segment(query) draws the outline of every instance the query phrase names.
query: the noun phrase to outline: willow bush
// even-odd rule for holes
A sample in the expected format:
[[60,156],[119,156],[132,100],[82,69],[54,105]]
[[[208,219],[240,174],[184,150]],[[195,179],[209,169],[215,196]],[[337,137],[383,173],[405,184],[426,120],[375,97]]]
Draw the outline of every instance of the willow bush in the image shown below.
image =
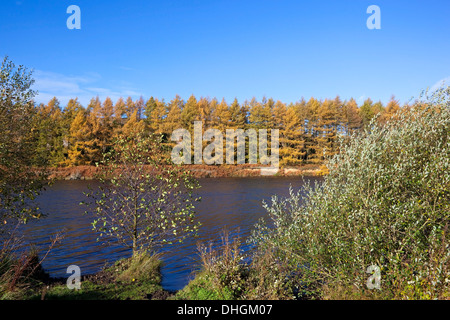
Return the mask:
[[[280,257],[289,258],[289,276],[294,275],[299,278],[303,294],[321,298],[445,299],[450,297],[449,249],[450,183],[450,87],[437,90],[430,96],[423,96],[412,106],[402,109],[386,125],[380,126],[373,122],[365,132],[342,143],[340,153],[328,161],[329,174],[320,185],[309,185],[297,192],[291,191],[290,197],[283,199],[274,196],[270,204],[263,204],[271,218],[271,226],[263,221],[257,225],[252,238],[262,252],[268,249],[275,250]],[[369,289],[367,282],[372,275],[368,273],[368,268],[373,265],[380,269],[380,289]]]

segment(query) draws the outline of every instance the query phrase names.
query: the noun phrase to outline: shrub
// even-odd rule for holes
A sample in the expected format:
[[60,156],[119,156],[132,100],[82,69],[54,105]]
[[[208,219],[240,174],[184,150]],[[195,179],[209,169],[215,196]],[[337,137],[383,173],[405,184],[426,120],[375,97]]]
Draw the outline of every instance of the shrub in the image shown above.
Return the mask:
[[288,271],[282,268],[287,265],[279,261],[271,251],[267,251],[263,253],[256,254],[249,264],[247,260],[248,256],[241,251],[240,244],[240,238],[237,236],[230,239],[230,234],[225,229],[221,238],[222,245],[214,249],[211,243],[207,246],[199,244],[199,250],[201,258],[201,270],[191,282],[182,290],[176,296],[181,299],[197,300],[236,300],[289,299],[293,297],[292,282],[286,276]]
[[147,253],[141,253],[129,258],[120,260],[112,267],[117,274],[118,272],[117,279],[124,282],[133,282],[137,280],[142,281],[152,281],[159,284],[161,280],[160,270],[161,266],[160,254],[155,254],[151,255]]
[[49,276],[43,269],[42,264],[55,245],[61,240],[63,236],[59,234],[52,238],[47,251],[39,258],[37,250],[33,247],[26,249],[23,242],[13,233],[1,243],[0,248],[0,300],[9,299],[22,299],[32,290],[42,285],[42,283],[49,280]]
[[221,239],[222,245],[217,248],[213,248],[212,243],[208,245],[198,244],[198,250],[200,255],[202,271],[197,274],[195,279],[188,284],[178,295],[182,299],[200,300],[227,300],[238,299],[241,295],[245,287],[245,280],[247,269],[246,265],[242,263],[244,258],[240,248],[240,239],[237,237],[232,240],[230,238],[229,232],[225,230],[222,234]]
[[195,221],[194,203],[200,199],[193,197],[193,190],[198,187],[198,182],[192,178],[188,171],[184,170],[179,166],[174,166],[167,157],[161,146],[161,137],[151,134],[147,135],[137,134],[129,136],[119,136],[115,142],[113,150],[106,154],[98,178],[101,184],[98,189],[86,195],[93,200],[88,205],[92,206],[96,217],[92,224],[94,230],[98,231],[100,237],[105,236],[107,241],[116,241],[120,244],[133,250],[133,256],[144,251],[151,251],[165,243],[181,242],[187,237],[196,233],[199,226]]
[[17,224],[39,217],[41,213],[33,201],[46,184],[47,172],[42,169],[38,170],[32,167],[33,149],[33,122],[34,108],[32,100],[36,92],[30,89],[34,82],[29,71],[23,66],[16,67],[14,63],[5,57],[0,66],[0,127],[2,131],[0,136],[0,237],[2,241]]
[[249,266],[248,278],[247,278],[245,291],[243,295],[243,299],[248,300],[269,300],[292,299],[296,298],[298,286],[296,279],[291,276],[287,261],[283,260],[272,250],[266,250],[263,252],[255,251],[252,260]]
[[[291,189],[290,197],[284,199],[272,198],[271,204],[264,204],[271,218],[272,227],[264,222],[257,226],[251,240],[263,250],[275,250],[279,257],[288,258],[292,273],[298,273],[301,280],[306,286],[305,295],[323,297],[322,289],[325,284],[328,291],[338,287],[343,292],[352,292],[351,297],[406,299],[421,299],[448,298],[450,282],[449,265],[450,252],[449,243],[450,191],[450,102],[450,88],[446,87],[418,102],[412,106],[399,111],[393,119],[380,127],[374,120],[363,134],[353,137],[341,145],[341,152],[328,161],[329,174],[320,185],[308,185],[302,190],[295,192]],[[381,290],[367,290],[368,268],[371,264],[379,267],[381,272]]]
[[20,299],[31,289],[39,286],[42,280],[48,279],[48,274],[45,273],[42,267],[36,251],[32,249],[28,252],[24,252],[19,256],[12,254],[5,254],[0,252],[0,300]]

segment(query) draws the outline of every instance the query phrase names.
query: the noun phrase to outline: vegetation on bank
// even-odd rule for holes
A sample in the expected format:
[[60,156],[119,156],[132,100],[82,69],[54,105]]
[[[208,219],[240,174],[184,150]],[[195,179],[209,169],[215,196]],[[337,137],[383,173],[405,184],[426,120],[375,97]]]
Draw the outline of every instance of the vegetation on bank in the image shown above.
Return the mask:
[[146,253],[136,255],[132,257],[119,260],[113,265],[108,267],[96,274],[88,276],[81,280],[81,290],[68,289],[65,282],[51,284],[42,288],[38,293],[27,297],[28,299],[57,300],[135,300],[158,299],[164,299],[168,297],[169,293],[164,291],[161,286],[161,275],[160,273],[161,261],[157,255],[152,255]]
[[[97,219],[93,221],[93,227],[100,237],[104,234],[131,248],[134,253],[131,258],[119,262],[113,267],[95,276],[86,279],[82,291],[71,291],[63,285],[50,286],[48,291],[43,290],[41,298],[85,298],[128,299],[145,298],[161,290],[160,283],[159,258],[148,253],[154,252],[160,242],[182,241],[186,236],[195,234],[198,225],[195,221],[192,191],[198,184],[181,166],[173,167],[163,150],[157,135],[133,130],[127,136],[119,135],[112,146],[104,154],[106,164],[102,167],[103,175],[99,176],[101,184],[98,189],[89,194]],[[31,73],[22,67],[18,68],[5,58],[0,69],[0,124],[4,132],[0,144],[0,299],[34,298],[34,292],[39,291],[46,280],[41,267],[46,255],[39,260],[36,254],[25,247],[18,226],[40,216],[39,208],[32,201],[48,182],[46,172],[36,171],[32,158],[34,130],[33,123],[34,109]],[[55,238],[49,250],[59,240]]]
[[[261,221],[256,227],[250,240],[254,247],[250,260],[239,251],[239,239],[231,241],[227,234],[223,236],[223,248],[200,247],[202,268],[195,279],[172,298],[181,299],[450,299],[450,245],[449,241],[450,207],[450,88],[446,87],[387,117],[380,116],[365,124],[362,129],[338,144],[332,121],[321,123],[328,117],[326,112],[315,122],[316,142],[322,145],[321,153],[314,152],[315,157],[327,150],[334,150],[332,156],[321,169],[326,175],[323,184],[308,186],[284,199],[274,196],[269,204],[264,204],[271,221]],[[5,59],[0,74],[0,123],[5,130],[5,138],[0,138],[0,209],[1,219],[0,236],[2,243],[0,250],[0,297],[7,299],[33,298],[78,299],[141,299],[165,296],[160,289],[159,258],[150,255],[152,238],[169,224],[170,231],[177,230],[177,223],[189,233],[194,230],[189,227],[192,206],[174,208],[169,200],[186,200],[178,191],[183,182],[161,173],[161,181],[169,182],[168,188],[161,188],[150,180],[145,170],[140,170],[148,159],[133,158],[134,142],[127,144],[131,149],[122,149],[132,157],[118,158],[122,172],[119,176],[112,176],[112,185],[106,183],[94,199],[100,231],[115,236],[133,249],[133,256],[98,274],[84,279],[82,291],[67,290],[64,283],[43,286],[41,260],[31,251],[19,255],[15,252],[20,246],[20,236],[15,233],[18,224],[39,216],[39,209],[31,202],[43,187],[46,174],[32,170],[34,163],[27,156],[35,137],[31,113],[34,109],[30,88],[32,80],[23,68],[16,69]],[[70,130],[70,135],[78,138],[62,145],[70,148],[68,159],[92,159],[109,151],[119,155],[121,145],[107,146],[89,130],[102,127],[99,123],[108,117],[97,117],[95,111],[96,103],[91,109],[78,111],[74,116],[79,130]],[[141,136],[146,124],[143,119],[138,121],[134,112],[120,130],[124,140]],[[149,205],[154,199],[145,197],[146,187],[164,193],[161,209],[148,219]],[[190,107],[176,102],[169,110],[197,110],[192,98]],[[128,193],[124,195],[114,188],[123,177]],[[303,149],[297,144],[291,144],[299,153],[291,153],[301,160]],[[50,146],[40,154],[62,155]],[[164,220],[166,209],[171,211],[175,220]],[[48,136],[41,129],[39,137],[47,141]],[[123,233],[116,231],[126,225],[130,227]],[[256,110],[263,111],[266,106],[256,105]],[[334,105],[328,101],[317,108]],[[89,125],[84,116],[89,116],[93,122]],[[132,134],[123,135],[126,127]]]
[[[370,297],[392,299],[446,299],[450,298],[450,120],[450,86],[440,90],[408,109],[397,113],[385,126],[377,126],[374,122],[362,135],[354,137],[341,147],[341,152],[328,162],[329,173],[322,184],[308,187],[298,192],[292,191],[290,197],[283,199],[274,196],[271,203],[265,205],[274,227],[269,227],[261,222],[253,236],[254,243],[264,250],[273,250],[278,258],[287,261],[290,272],[298,274],[301,281],[309,288],[315,288],[313,294],[321,297],[340,298]],[[379,275],[373,275],[374,270],[379,270],[380,289],[368,290],[367,281]]]
[[1,63],[0,74],[0,126],[1,130],[0,139],[0,297],[15,298],[16,292],[34,285],[36,276],[42,273],[41,264],[43,257],[40,261],[33,249],[20,253],[16,252],[22,247],[21,236],[17,231],[18,225],[40,217],[42,213],[33,201],[40,192],[47,182],[47,173],[43,170],[37,171],[33,169],[33,134],[32,130],[34,106],[32,102],[35,93],[31,88],[34,82],[26,68],[22,66],[16,67],[12,62],[5,58]]
[[[171,294],[161,288],[161,273],[160,273],[161,261],[159,256],[145,253],[136,255],[133,257],[121,259],[110,266],[105,268],[96,274],[85,276],[81,279],[81,287],[79,290],[67,288],[66,279],[51,279],[40,267],[30,275],[19,279],[14,288],[5,287],[8,283],[1,280],[7,280],[3,277],[0,281],[0,300],[6,299],[33,300],[129,300],[166,299]],[[36,255],[34,259],[27,268],[31,269],[39,264]]]
[[270,216],[270,222],[260,221],[250,240],[255,246],[252,264],[245,263],[236,248],[225,244],[223,251],[214,253],[202,251],[203,268],[196,276],[176,297],[190,299],[242,299],[263,298],[338,299],[450,299],[450,86],[440,90],[410,108],[397,113],[385,126],[379,126],[373,121],[362,135],[355,136],[342,145],[340,154],[333,157],[327,164],[329,173],[320,185],[307,186],[297,192],[291,191],[289,197],[281,199],[274,195],[271,202],[263,204]]
[[285,264],[280,263],[272,251],[259,252],[258,250],[251,255],[243,252],[240,247],[241,242],[239,237],[231,237],[226,229],[222,234],[222,245],[218,248],[214,249],[211,244],[207,245],[203,244],[199,245],[199,252],[201,260],[201,269],[185,288],[177,292],[174,298],[184,300],[274,300],[299,298],[297,289],[298,285],[294,277],[289,278],[285,277],[287,270],[283,270]]
[[96,189],[87,194],[90,200],[86,202],[88,208],[95,216],[92,226],[100,238],[104,237],[109,242],[115,242],[124,247],[131,249],[134,255],[143,252],[155,250],[164,244],[180,243],[188,237],[195,236],[200,224],[195,221],[195,204],[201,199],[194,196],[193,191],[199,187],[198,182],[181,166],[174,166],[165,154],[161,145],[161,137],[152,134],[145,136],[137,133],[132,136],[121,136],[115,141],[114,146],[105,156],[100,172],[97,176],[100,184]]

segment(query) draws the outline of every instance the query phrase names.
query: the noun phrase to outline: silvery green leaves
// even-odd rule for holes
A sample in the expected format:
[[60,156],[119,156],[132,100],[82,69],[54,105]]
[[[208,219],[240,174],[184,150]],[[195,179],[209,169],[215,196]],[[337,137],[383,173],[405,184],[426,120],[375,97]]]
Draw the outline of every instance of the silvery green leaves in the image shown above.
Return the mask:
[[145,135],[138,134],[128,137],[120,136],[114,145],[114,149],[105,156],[105,161],[99,165],[102,173],[98,178],[102,184],[98,191],[88,194],[94,201],[93,207],[96,217],[93,223],[94,230],[98,231],[101,237],[105,236],[105,240],[118,242],[126,247],[132,249],[134,254],[147,250],[153,250],[165,243],[181,242],[187,237],[196,233],[199,224],[195,222],[195,208],[194,203],[199,199],[193,198],[193,190],[198,187],[198,183],[185,171],[179,166],[173,165],[162,149],[161,137],[154,135]]
[[[449,103],[450,91],[447,86],[418,101],[412,106],[404,108],[382,127],[373,120],[364,133],[354,137],[340,147],[341,152],[328,161],[327,166],[330,172],[320,187],[303,189],[304,196],[293,192],[287,200],[275,198],[266,208],[273,220],[273,229],[260,225],[254,237],[260,245],[276,248],[280,254],[289,256],[292,270],[300,265],[302,281],[311,285],[325,283],[331,287],[349,288],[360,295],[369,294],[384,298],[420,299],[425,298],[448,298],[450,291],[450,275],[449,271],[450,253],[449,241],[450,225],[450,112]],[[380,267],[381,291],[367,293],[367,268],[372,265]],[[303,204],[297,204],[300,198]]]

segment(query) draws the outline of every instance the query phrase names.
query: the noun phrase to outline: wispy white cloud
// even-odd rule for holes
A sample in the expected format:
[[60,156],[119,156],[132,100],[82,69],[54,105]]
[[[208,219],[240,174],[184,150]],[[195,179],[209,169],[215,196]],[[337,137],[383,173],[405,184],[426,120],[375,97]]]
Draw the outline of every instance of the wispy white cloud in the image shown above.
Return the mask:
[[436,91],[438,89],[443,85],[450,86],[450,76],[447,77],[442,79],[437,82],[432,86],[430,87],[429,91],[432,92]]
[[361,96],[357,99],[357,103],[359,104],[362,104],[365,100],[366,99],[366,95],[365,94]]
[[119,68],[126,71],[133,71],[136,69],[128,67],[124,66],[120,66]]
[[136,98],[143,95],[129,84],[125,85],[114,85],[110,88],[105,88],[100,86],[102,78],[99,74],[93,73],[84,74],[84,75],[70,76],[57,73],[44,71],[40,70],[36,70],[33,75],[35,79],[34,89],[39,92],[35,99],[37,103],[46,103],[54,97],[58,98],[63,106],[72,98],[78,97],[79,102],[86,107],[92,98],[98,96],[102,99],[109,97],[114,101],[121,97],[125,98],[129,96]]
[[426,101],[431,98],[433,97],[437,90],[445,86],[445,87],[450,86],[450,76],[448,76],[438,81],[431,86],[430,86],[425,89],[423,89],[421,93],[417,96],[410,99],[409,103],[413,103],[417,101]]

